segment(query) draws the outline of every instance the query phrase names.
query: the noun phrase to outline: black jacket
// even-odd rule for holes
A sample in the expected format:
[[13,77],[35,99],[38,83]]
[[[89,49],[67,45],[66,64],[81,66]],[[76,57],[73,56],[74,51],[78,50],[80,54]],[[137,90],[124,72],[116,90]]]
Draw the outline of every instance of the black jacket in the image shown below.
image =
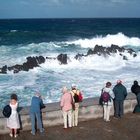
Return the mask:
[[132,85],[131,89],[132,93],[133,93],[137,96],[138,93],[140,93],[140,86],[137,84],[133,84],[135,85]]

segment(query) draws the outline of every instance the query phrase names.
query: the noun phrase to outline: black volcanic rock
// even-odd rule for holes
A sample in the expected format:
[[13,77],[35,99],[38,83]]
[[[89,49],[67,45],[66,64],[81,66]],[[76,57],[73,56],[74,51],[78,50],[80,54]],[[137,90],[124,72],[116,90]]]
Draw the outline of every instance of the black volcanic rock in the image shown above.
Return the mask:
[[33,67],[38,67],[40,63],[41,64],[45,62],[45,58],[42,56],[41,56],[37,57],[39,56],[33,57],[30,56],[26,58],[28,60],[21,65],[17,64],[13,66],[9,67],[6,66],[6,65],[1,68],[0,69],[0,73],[2,73],[6,74],[7,72],[7,70],[12,71],[14,72],[12,73],[18,73],[20,71],[30,71],[28,70],[35,68]]
[[94,50],[90,49],[89,49],[87,53],[87,55],[91,55],[95,54]]
[[40,57],[36,57],[37,63],[40,64],[44,63],[45,62],[45,58],[42,56],[38,56]]
[[[12,71],[14,72],[12,73],[18,73],[20,71],[30,71],[28,70],[35,68],[33,67],[37,67],[41,64],[44,63],[46,59],[51,59],[49,60],[54,59],[52,60],[57,59],[60,63],[61,64],[67,64],[68,57],[67,54],[62,54],[62,53],[60,54],[56,57],[48,57],[44,58],[43,56],[38,56],[34,57],[34,56],[32,57],[30,56],[26,58],[27,60],[27,61],[20,65],[18,64],[15,65],[10,67],[6,67],[8,66],[6,65],[1,68],[0,69],[0,73],[7,74],[7,70]],[[123,59],[124,60],[128,60],[127,56],[125,56],[123,52],[125,52],[125,51],[134,57],[138,56],[137,55],[136,52],[132,49],[125,49],[124,47],[120,47],[116,45],[113,45],[112,43],[111,47],[105,47],[97,45],[93,48],[95,49],[89,49],[87,53],[88,54],[79,54],[79,53],[74,57],[76,60],[80,60],[83,57],[87,57],[89,55],[94,55],[96,54],[100,56],[101,55],[103,55],[105,57],[114,53],[120,52],[119,53],[119,54]]]
[[67,54],[61,54],[57,56],[58,61],[60,61],[62,65],[63,64],[67,64]]
[[117,53],[118,52],[123,53],[121,52],[127,51],[131,56],[132,54],[134,58],[135,57],[137,56],[134,50],[132,49],[125,49],[124,47],[120,47],[117,45],[113,45],[112,43],[111,47],[105,47],[97,45],[93,48],[95,49],[89,49],[87,53],[87,57],[89,55],[97,54],[98,55],[105,55],[103,56],[110,55],[112,53]]
[[86,56],[88,55],[80,54],[78,53],[74,58],[77,60],[81,59],[81,57]]
[[7,65],[6,65],[2,67],[0,73],[7,74]]
[[23,70],[23,65],[19,65],[17,64],[11,67],[8,67],[8,70],[11,71],[13,70],[13,73],[17,73],[22,70]]
[[133,53],[133,57],[136,57],[137,56],[136,52],[134,55]]

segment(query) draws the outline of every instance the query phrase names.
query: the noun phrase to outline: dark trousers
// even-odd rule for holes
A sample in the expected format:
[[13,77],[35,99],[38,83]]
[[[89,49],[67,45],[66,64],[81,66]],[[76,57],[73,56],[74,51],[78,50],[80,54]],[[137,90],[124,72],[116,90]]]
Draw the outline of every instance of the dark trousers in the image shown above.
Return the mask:
[[114,103],[114,108],[115,114],[114,112],[115,117],[122,117],[124,113],[124,108],[123,107],[124,101],[123,100],[119,101],[121,100],[115,100]]
[[140,93],[138,93],[137,98],[137,104],[140,105]]

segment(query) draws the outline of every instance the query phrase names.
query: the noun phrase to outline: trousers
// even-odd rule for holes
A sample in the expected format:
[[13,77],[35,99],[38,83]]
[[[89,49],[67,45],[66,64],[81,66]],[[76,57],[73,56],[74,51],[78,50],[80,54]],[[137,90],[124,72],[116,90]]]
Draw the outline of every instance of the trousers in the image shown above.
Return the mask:
[[37,121],[37,125],[41,133],[42,131],[43,133],[43,126],[41,118],[41,113],[37,112],[37,113],[34,112],[33,114],[32,112],[30,113],[31,121],[32,132],[34,135],[36,130],[35,129],[35,118]]
[[72,111],[72,126],[77,126],[78,124],[78,119],[79,107],[79,103],[75,103],[75,110]]
[[123,107],[124,101],[122,100],[115,100],[114,104],[115,102],[115,117],[122,117],[124,113],[124,108]]
[[62,111],[64,124],[64,128],[72,127],[72,110],[68,110],[70,111]]
[[107,104],[103,105],[104,114],[103,117],[105,121],[109,121],[110,119],[109,120],[110,116],[110,111],[112,106],[110,105],[105,105]]

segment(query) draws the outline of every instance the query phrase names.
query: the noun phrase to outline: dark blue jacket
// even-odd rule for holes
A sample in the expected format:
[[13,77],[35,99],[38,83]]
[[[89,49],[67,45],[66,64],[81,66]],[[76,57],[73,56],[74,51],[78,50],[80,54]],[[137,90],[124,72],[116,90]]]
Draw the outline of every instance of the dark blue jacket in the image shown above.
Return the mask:
[[31,113],[40,113],[41,111],[41,107],[43,106],[43,102],[41,98],[36,96],[33,96],[32,98],[30,110]]
[[125,99],[127,95],[127,91],[125,87],[126,86],[124,86],[120,83],[121,84],[117,84],[113,89],[114,94],[115,96],[115,100],[117,100],[121,101],[125,100]]

